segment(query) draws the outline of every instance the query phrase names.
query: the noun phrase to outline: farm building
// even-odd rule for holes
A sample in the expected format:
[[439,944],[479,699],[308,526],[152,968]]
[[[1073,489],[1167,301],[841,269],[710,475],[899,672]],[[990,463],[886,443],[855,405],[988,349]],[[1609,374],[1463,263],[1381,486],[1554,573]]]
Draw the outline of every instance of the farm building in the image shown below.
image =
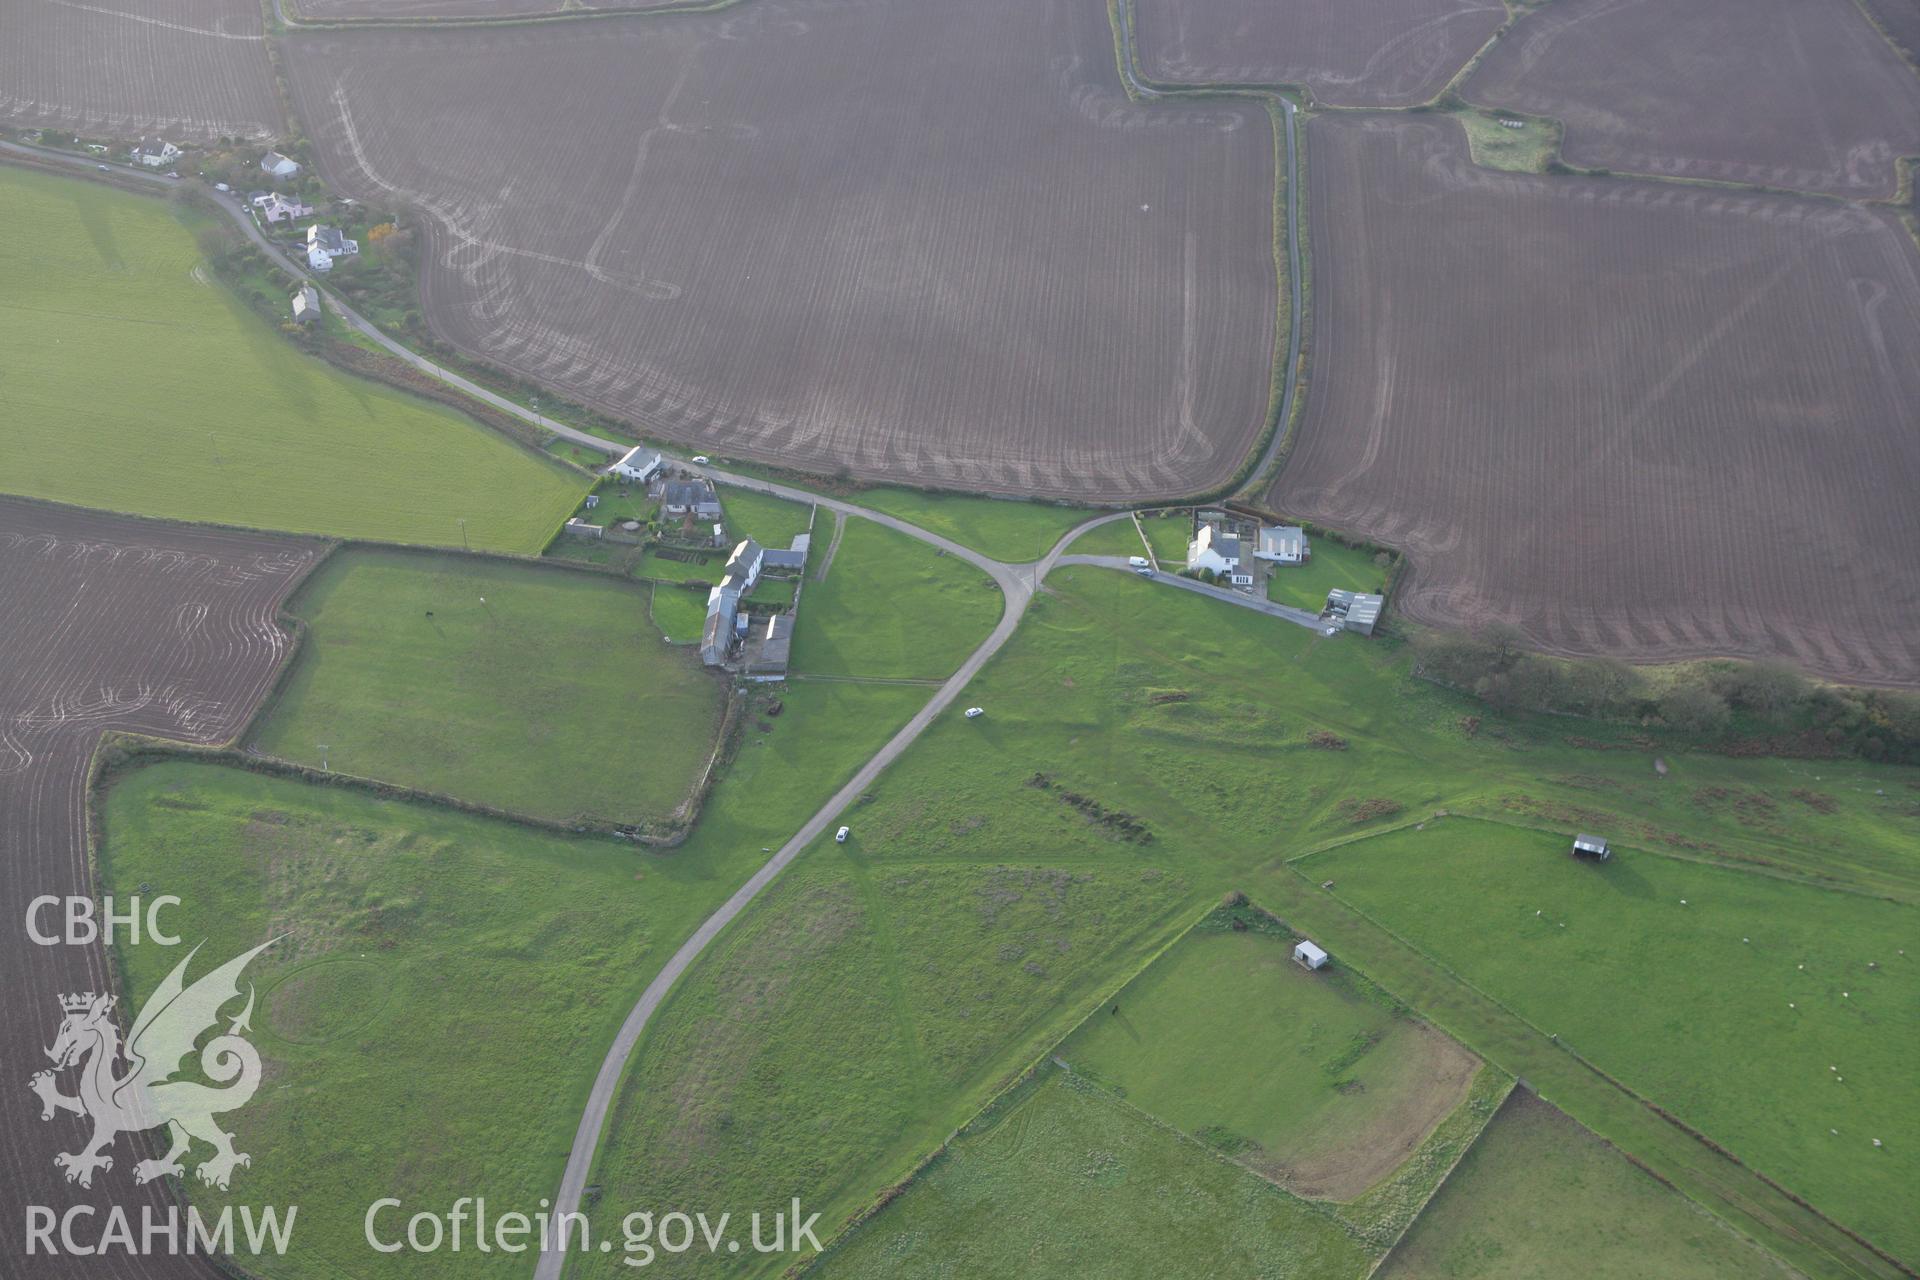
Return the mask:
[[762,560],[762,570],[797,573],[804,569],[810,545],[810,534],[802,533],[795,536],[790,548],[783,550],[770,548],[765,550]]
[[131,156],[134,162],[147,167],[162,168],[172,165],[179,157],[181,153],[177,146],[162,139],[155,138],[151,139],[143,138],[139,144],[132,149]]
[[1605,838],[1584,833],[1575,835],[1572,846],[1573,856],[1590,858],[1604,862],[1610,857],[1610,848]]
[[788,664],[795,617],[790,613],[781,613],[768,618],[764,626],[754,626],[747,642],[743,666],[747,679],[760,682],[784,679]]
[[291,311],[293,320],[303,324],[311,322],[320,315],[320,298],[316,288],[310,284],[305,285],[294,294],[291,301]]
[[277,151],[268,151],[258,164],[263,171],[277,178],[290,177],[299,172],[301,167],[297,162]]
[[1327,604],[1322,616],[1337,620],[1344,629],[1371,636],[1384,604],[1384,598],[1378,594],[1359,593],[1342,589],[1329,591]]
[[723,514],[713,483],[704,479],[684,479],[667,482],[663,493],[662,508],[667,515],[692,515],[701,520],[716,520]]
[[1263,526],[1259,532],[1255,558],[1279,564],[1294,565],[1305,563],[1310,555],[1309,543],[1303,529],[1298,526]]
[[1317,970],[1323,968],[1328,962],[1328,953],[1311,941],[1303,939],[1293,948],[1293,957],[1296,963],[1309,970]]
[[642,446],[636,446],[625,454],[609,468],[609,475],[632,481],[644,483],[660,470],[662,462],[659,454]]
[[1251,585],[1251,576],[1239,572],[1243,547],[1238,537],[1221,533],[1217,526],[1204,523],[1189,544],[1187,566],[1191,570],[1206,570],[1230,579],[1235,585]]
[[753,539],[749,538],[742,541],[735,547],[726,564],[723,581],[735,584],[741,593],[750,592],[757,583],[763,567],[764,549]]

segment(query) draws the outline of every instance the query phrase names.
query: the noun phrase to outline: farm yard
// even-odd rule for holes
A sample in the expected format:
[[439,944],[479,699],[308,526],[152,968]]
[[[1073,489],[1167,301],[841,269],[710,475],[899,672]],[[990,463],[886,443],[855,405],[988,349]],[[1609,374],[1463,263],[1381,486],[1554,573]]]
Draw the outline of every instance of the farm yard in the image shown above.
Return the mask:
[[1895,193],[1895,157],[1920,155],[1920,81],[1866,20],[1854,0],[1692,0],[1680,6],[1655,0],[1565,0],[1527,13],[1493,46],[1461,90],[1475,104],[1558,118],[1565,127],[1564,158],[1578,166],[1878,198]]
[[0,40],[0,119],[20,126],[128,139],[152,132],[174,142],[211,142],[222,137],[271,138],[285,132],[264,39],[261,6],[253,0],[108,0],[83,4],[57,0],[19,0],[8,5],[5,38]]
[[[1899,425],[1920,419],[1920,369],[1889,354],[1920,343],[1920,252],[1891,212],[1823,201],[1632,182],[1498,173],[1470,166],[1459,125],[1443,118],[1320,118],[1308,129],[1315,233],[1316,364],[1294,453],[1268,496],[1275,506],[1410,552],[1396,607],[1415,621],[1446,627],[1510,621],[1543,650],[1657,661],[1717,654],[1784,659],[1830,679],[1920,684],[1920,650],[1911,623],[1920,600],[1920,572],[1903,550],[1920,540],[1920,512],[1904,496],[1920,487],[1920,441]],[[1437,249],[1434,226],[1451,228]]]
[[[275,620],[279,603],[320,558],[320,546],[296,540],[168,525],[0,498],[0,760],[0,839],[7,911],[12,915],[0,1001],[8,1033],[3,1052],[22,1080],[39,1065],[59,1019],[58,993],[110,990],[111,963],[102,946],[34,946],[21,923],[31,896],[91,894],[88,782],[95,746],[103,731],[123,730],[200,744],[231,739],[267,690],[294,637]],[[21,1105],[0,1148],[0,1209],[20,1220],[26,1205],[61,1203],[70,1194],[52,1157],[71,1148],[72,1129],[39,1121],[37,1111]],[[95,1177],[92,1191],[133,1213],[172,1202],[159,1185],[136,1189],[129,1162]],[[198,1267],[158,1257],[147,1275],[204,1276]]]
[[1316,101],[1341,107],[1406,107],[1432,100],[1506,21],[1506,10],[1498,0],[1388,0],[1358,8],[1332,0],[1277,4],[1253,0],[1126,0],[1133,8],[1137,59],[1144,74],[1158,82],[1307,86]]
[[1108,20],[1101,5],[895,5],[876,0],[758,0],[712,13],[428,31],[298,32],[285,42],[290,81],[324,176],[356,198],[419,210],[430,232],[422,285],[428,323],[453,346],[712,452],[855,477],[1044,496],[1105,498],[1206,488],[1233,476],[1268,419],[1275,337],[1274,138],[1266,111],[1251,103],[1130,104],[1119,81]]
[[1623,1155],[1535,1096],[1516,1091],[1377,1275],[1383,1280],[1513,1280],[1543,1276],[1642,1276],[1659,1280],[1714,1280],[1732,1276],[1786,1280],[1798,1274],[1632,1165]]
[[308,636],[294,670],[250,742],[269,755],[556,821],[599,820],[672,829],[682,821],[713,747],[725,694],[688,651],[665,646],[647,616],[647,588],[600,575],[504,561],[421,553],[355,550],[339,552],[305,586],[289,609],[308,624]]
[[192,234],[160,202],[82,182],[8,167],[0,176],[0,343],[10,353],[1,397],[9,428],[0,434],[0,488],[34,497],[140,514],[306,533],[532,553],[543,547],[588,481],[441,406],[347,375],[299,351],[211,280]]
[[1915,905],[1810,885],[1782,875],[1707,866],[1623,849],[1598,867],[1572,862],[1563,833],[1525,830],[1452,817],[1342,845],[1304,859],[1299,869],[1464,978],[1768,1175],[1899,1257],[1920,1255],[1920,1240],[1906,1195],[1920,1169],[1920,1120],[1909,1049],[1920,1018],[1920,958],[1901,955],[1920,935]]

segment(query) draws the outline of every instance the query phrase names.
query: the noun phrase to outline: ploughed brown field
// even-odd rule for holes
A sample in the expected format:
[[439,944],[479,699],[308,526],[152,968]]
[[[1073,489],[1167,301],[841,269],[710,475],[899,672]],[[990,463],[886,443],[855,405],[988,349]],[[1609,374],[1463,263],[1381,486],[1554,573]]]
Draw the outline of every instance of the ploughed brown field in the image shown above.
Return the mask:
[[[28,903],[35,897],[94,894],[86,832],[87,783],[92,753],[102,731],[113,729],[211,744],[232,739],[265,693],[294,638],[276,619],[281,601],[322,555],[319,545],[292,539],[154,523],[0,497],[0,845],[0,905],[10,925],[4,932],[4,982],[0,982],[0,1056],[8,1080],[0,1155],[0,1214],[24,1222],[27,1205],[117,1204],[138,1224],[142,1206],[173,1202],[159,1183],[137,1188],[130,1174],[138,1154],[121,1141],[111,1173],[96,1173],[90,1192],[68,1185],[52,1161],[56,1152],[75,1150],[87,1130],[70,1115],[42,1121],[39,1100],[24,1087],[29,1076],[50,1066],[44,1052],[61,1021],[57,994],[113,989],[107,958],[101,945],[36,945],[24,929]],[[34,1276],[139,1277],[216,1277],[219,1271],[199,1260],[107,1250],[104,1257],[37,1259]],[[41,931],[60,932],[60,909],[42,908]]]
[[1629,172],[1730,181],[1864,197],[1886,197],[1896,190],[1896,156],[1920,154],[1920,81],[1851,0],[1559,0],[1523,18],[1489,51],[1462,88],[1463,96],[1476,104],[1555,117],[1565,124],[1564,158],[1571,164]]
[[355,196],[419,209],[430,233],[422,291],[430,324],[450,343],[701,449],[816,470],[1023,494],[1115,498],[1196,491],[1227,480],[1259,437],[1269,410],[1276,317],[1273,127],[1258,103],[1128,103],[1104,7],[1079,0],[973,0],[961,5],[883,0],[759,0],[718,13],[425,31],[306,32],[287,41],[292,87],[325,176]]
[[454,18],[507,18],[553,14],[565,9],[577,13],[599,10],[642,10],[686,3],[682,0],[609,0],[605,3],[569,4],[562,0],[282,0],[288,10],[299,19],[319,22],[341,20],[375,20],[406,21]]
[[0,118],[23,127],[47,127],[90,136],[131,137],[154,132],[173,142],[206,141],[225,136],[268,139],[282,132],[258,0],[7,0],[0,22]]
[[1449,626],[1512,621],[1544,650],[1649,660],[1726,655],[1784,658],[1825,676],[1865,682],[1920,684],[1920,561],[1920,432],[1920,253],[1891,211],[1818,199],[1606,178],[1546,177],[1475,168],[1457,122],[1437,117],[1340,116],[1308,125],[1316,305],[1314,365],[1296,445],[1268,499],[1281,510],[1364,533],[1410,551],[1413,566],[1398,603],[1415,620]]
[[1431,100],[1505,22],[1506,10],[1498,0],[1283,0],[1133,0],[1138,57],[1143,74],[1157,81],[1287,85],[1306,85],[1320,103],[1343,106],[1405,107]]
[[1920,63],[1920,0],[1862,0],[1865,6],[1886,33],[1910,61]]

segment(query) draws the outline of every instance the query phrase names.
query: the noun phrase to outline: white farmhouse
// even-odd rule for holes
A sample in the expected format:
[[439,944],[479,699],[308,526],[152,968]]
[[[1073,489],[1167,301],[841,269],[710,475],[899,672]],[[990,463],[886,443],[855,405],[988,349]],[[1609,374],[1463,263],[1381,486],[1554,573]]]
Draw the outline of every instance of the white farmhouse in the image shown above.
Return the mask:
[[660,470],[662,463],[661,455],[642,446],[635,446],[609,468],[609,475],[635,482],[644,483]]
[[308,228],[307,243],[307,256],[309,268],[321,272],[329,271],[336,259],[358,253],[358,242],[345,238],[337,228],[316,224]]
[[269,151],[264,155],[259,163],[261,169],[272,176],[278,178],[290,177],[298,173],[301,167],[298,162],[276,151]]
[[1242,549],[1239,537],[1222,534],[1213,524],[1204,524],[1188,547],[1187,567],[1191,570],[1207,570],[1227,579],[1235,586],[1251,585],[1252,576],[1240,571]]
[[146,167],[163,168],[171,166],[179,157],[181,153],[177,146],[162,139],[152,138],[144,138],[132,151],[132,160]]

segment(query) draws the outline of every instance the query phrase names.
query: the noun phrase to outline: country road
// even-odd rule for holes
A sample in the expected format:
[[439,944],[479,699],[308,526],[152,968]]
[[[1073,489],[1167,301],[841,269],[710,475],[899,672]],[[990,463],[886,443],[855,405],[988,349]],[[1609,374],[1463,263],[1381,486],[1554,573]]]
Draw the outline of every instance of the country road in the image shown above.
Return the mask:
[[[990,635],[934,693],[928,703],[871,758],[780,848],[684,942],[645,989],[609,1047],[591,1089],[571,1147],[561,1186],[553,1201],[552,1214],[577,1213],[602,1132],[628,1062],[655,1011],[675,984],[719,933],[742,912],[769,883],[819,836],[955,701],[971,679],[1011,638],[1046,573],[1061,560],[1064,548],[1087,530],[1129,516],[1125,511],[1097,517],[1071,528],[1040,561],[1019,565],[1003,564],[890,516],[768,482],[714,472],[717,479],[773,495],[820,503],[833,510],[872,519],[936,545],[988,571],[1006,597],[1004,614]],[[543,1249],[535,1270],[536,1280],[559,1280],[567,1258],[563,1249]]]
[[[1155,571],[1149,576],[1157,583],[1188,591],[1224,603],[1251,610],[1292,623],[1307,629],[1325,632],[1330,625],[1318,615],[1307,609],[1280,604],[1163,571]],[[1138,572],[1125,558],[1116,556],[1058,555],[1053,563],[1060,566],[1083,565]]]
[[[720,483],[826,509],[836,514],[835,544],[846,516],[858,516],[927,543],[986,572],[1004,594],[1004,613],[990,634],[935,691],[927,703],[749,878],[684,941],[640,995],[605,1054],[586,1101],[551,1210],[555,1217],[578,1211],[600,1138],[627,1065],[659,1004],[713,940],[957,699],[970,681],[1011,638],[1049,570],[1061,563],[1126,569],[1125,558],[1063,555],[1068,544],[1095,527],[1131,517],[1126,509],[1096,516],[1073,527],[1037,562],[1006,564],[898,517],[785,484],[702,464],[695,468]],[[548,419],[429,360],[394,340],[330,292],[327,302],[348,325],[390,353],[484,403],[571,441],[616,457],[630,447]],[[322,283],[261,232],[238,195],[214,197],[254,243],[293,280]],[[1321,623],[1303,612],[1222,592],[1189,580],[1158,573],[1157,580],[1317,629]],[[0,151],[98,173],[97,160],[0,140]],[[172,190],[180,183],[161,174],[116,164],[110,171],[115,176]],[[536,1280],[559,1280],[566,1261],[564,1250],[542,1250],[535,1269]],[[694,466],[685,458],[662,452],[682,466]]]

